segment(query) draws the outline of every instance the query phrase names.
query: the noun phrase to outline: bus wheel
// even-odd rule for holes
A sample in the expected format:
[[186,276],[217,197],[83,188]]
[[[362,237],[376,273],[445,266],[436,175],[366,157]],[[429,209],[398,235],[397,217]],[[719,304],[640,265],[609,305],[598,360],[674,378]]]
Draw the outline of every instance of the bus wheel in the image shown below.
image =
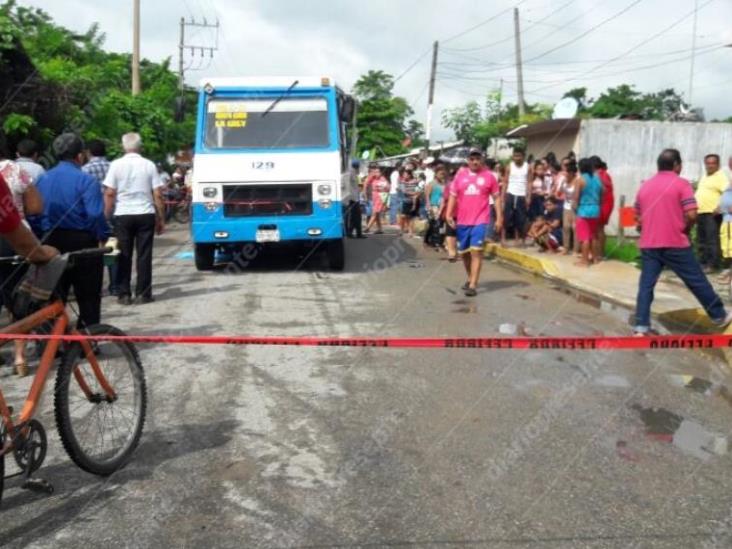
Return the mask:
[[195,267],[200,271],[213,270],[215,249],[214,245],[200,244],[196,244],[194,247]]
[[344,242],[343,238],[338,240],[332,240],[328,242],[326,253],[327,253],[328,261],[330,269],[336,271],[343,271],[345,264],[345,255]]

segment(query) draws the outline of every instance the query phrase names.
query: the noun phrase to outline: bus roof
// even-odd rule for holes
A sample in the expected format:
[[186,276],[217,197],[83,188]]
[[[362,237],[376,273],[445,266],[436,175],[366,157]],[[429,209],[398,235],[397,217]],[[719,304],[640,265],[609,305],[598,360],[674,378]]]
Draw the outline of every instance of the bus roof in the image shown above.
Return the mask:
[[308,88],[327,87],[336,87],[335,80],[329,76],[315,77],[311,76],[301,77],[282,77],[278,76],[270,77],[262,76],[264,77],[226,77],[204,78],[199,81],[199,88],[202,89],[208,85],[212,86],[214,89],[223,87],[232,88],[281,88],[286,89],[290,87],[294,81],[298,80],[298,87]]

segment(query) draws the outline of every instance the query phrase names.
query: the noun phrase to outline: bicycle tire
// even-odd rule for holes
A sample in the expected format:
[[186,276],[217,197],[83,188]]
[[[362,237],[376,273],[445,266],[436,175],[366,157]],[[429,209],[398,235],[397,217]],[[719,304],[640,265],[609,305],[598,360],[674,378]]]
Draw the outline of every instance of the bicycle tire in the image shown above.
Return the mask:
[[[143,430],[147,405],[147,397],[144,373],[138,352],[132,343],[117,341],[99,341],[100,354],[97,356],[100,368],[117,392],[118,400],[94,402],[84,396],[78,381],[71,382],[74,375],[74,370],[78,365],[86,374],[83,379],[99,388],[98,380],[91,371],[89,363],[84,357],[80,343],[75,343],[66,350],[57,374],[54,398],[54,405],[57,428],[64,448],[72,461],[84,471],[102,476],[108,476],[125,465],[138,445]],[[78,417],[80,405],[89,404],[92,411],[87,417],[95,415],[98,424],[103,411],[104,419],[110,418],[118,413],[123,414],[123,408],[120,399],[121,384],[112,379],[113,370],[105,361],[105,357],[115,358],[115,353],[124,358],[131,377],[133,390],[132,407],[135,414],[132,422],[127,422],[133,428],[125,437],[124,442],[110,457],[96,456],[78,438],[82,431],[76,427],[82,420],[72,417],[72,409]],[[122,331],[112,326],[100,324],[91,327],[87,330],[90,335],[106,335],[125,336]],[[74,408],[70,407],[70,392],[75,388],[79,392]],[[102,451],[106,426],[97,426],[97,430],[101,435]],[[114,412],[111,407],[120,403]],[[100,387],[99,395],[104,394]],[[88,428],[82,432],[88,433]]]

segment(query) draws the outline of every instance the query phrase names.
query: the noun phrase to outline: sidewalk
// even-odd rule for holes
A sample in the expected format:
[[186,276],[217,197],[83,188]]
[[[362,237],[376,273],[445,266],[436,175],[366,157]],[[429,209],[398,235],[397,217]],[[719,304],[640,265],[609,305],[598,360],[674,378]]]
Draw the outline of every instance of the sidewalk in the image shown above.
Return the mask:
[[[564,286],[631,310],[635,310],[636,298],[640,270],[633,265],[614,260],[609,260],[588,268],[575,265],[576,257],[557,254],[540,253],[536,247],[518,248],[503,248],[497,244],[490,243],[486,247],[486,256],[493,257],[522,269],[555,281]],[[709,332],[716,331],[703,310],[690,292],[678,282],[665,282],[662,277],[656,287],[652,313],[654,318],[676,330],[690,330],[694,332]]]

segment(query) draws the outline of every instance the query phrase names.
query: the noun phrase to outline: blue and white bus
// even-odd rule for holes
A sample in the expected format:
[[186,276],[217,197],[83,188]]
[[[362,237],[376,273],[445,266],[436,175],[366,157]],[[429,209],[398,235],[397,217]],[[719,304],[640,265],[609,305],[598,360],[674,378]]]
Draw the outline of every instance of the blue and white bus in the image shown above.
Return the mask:
[[338,271],[344,268],[345,207],[357,192],[350,162],[352,148],[350,127],[355,117],[355,100],[336,86],[331,77],[275,78],[214,78],[202,80],[200,89],[193,172],[191,229],[196,266],[200,271],[213,268],[216,249],[234,251],[249,243],[268,245],[285,242],[316,245],[325,251],[331,268]]

